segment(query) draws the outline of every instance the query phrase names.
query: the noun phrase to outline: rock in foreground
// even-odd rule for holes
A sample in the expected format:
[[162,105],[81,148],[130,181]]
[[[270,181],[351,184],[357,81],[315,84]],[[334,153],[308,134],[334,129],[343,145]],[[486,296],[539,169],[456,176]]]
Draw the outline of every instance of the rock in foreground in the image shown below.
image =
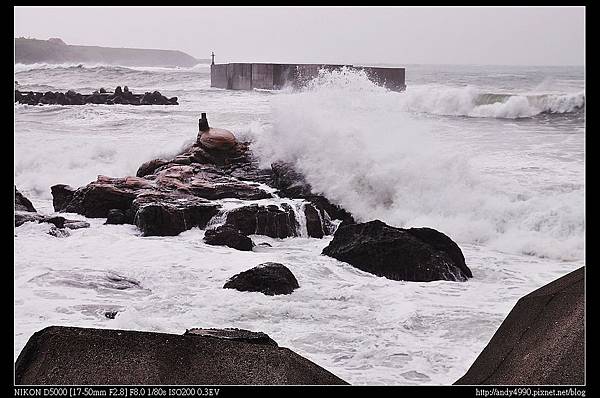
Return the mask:
[[232,277],[223,287],[243,291],[261,292],[266,295],[274,295],[289,294],[299,287],[298,283],[295,277],[289,269],[283,265],[278,263],[268,262],[259,265],[251,269],[238,274]]
[[15,384],[97,385],[101,384],[192,385],[236,385],[259,384],[265,385],[282,384],[311,385],[348,384],[331,373],[288,349],[268,344],[255,344],[243,341],[194,334],[178,335],[132,331],[51,326],[35,333],[29,340],[17,359],[15,366]]
[[378,220],[365,223],[355,224],[342,224],[335,233],[334,238],[322,253],[347,263],[369,273],[395,280],[425,282],[437,280],[458,281],[465,281],[473,275],[467,266],[460,248],[450,238],[438,231],[428,228],[419,228],[403,229],[389,226]]
[[548,284],[521,298],[503,322],[490,341],[464,376],[454,384],[471,385],[580,385],[585,383],[585,331],[584,316],[585,308],[584,285],[584,266]]

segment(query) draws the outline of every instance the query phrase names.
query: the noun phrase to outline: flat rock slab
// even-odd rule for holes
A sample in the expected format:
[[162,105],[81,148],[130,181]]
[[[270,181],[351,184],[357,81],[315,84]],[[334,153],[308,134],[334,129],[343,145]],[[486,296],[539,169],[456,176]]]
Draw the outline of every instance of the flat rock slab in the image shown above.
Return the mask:
[[469,385],[572,385],[584,384],[585,335],[584,316],[585,308],[584,285],[584,266],[550,283],[520,299],[465,375],[454,384]]
[[209,328],[195,328],[186,330],[185,335],[192,335],[208,337],[231,340],[240,341],[253,344],[259,344],[277,346],[279,345],[266,334],[262,332],[255,332],[247,330],[234,328],[219,329]]
[[214,385],[242,385],[251,384],[260,385],[283,384],[312,385],[348,384],[333,374],[286,348],[199,335],[179,335],[132,331],[52,326],[35,333],[29,340],[17,359],[15,369],[15,384],[97,385],[102,384],[142,384],[159,385],[163,384]]

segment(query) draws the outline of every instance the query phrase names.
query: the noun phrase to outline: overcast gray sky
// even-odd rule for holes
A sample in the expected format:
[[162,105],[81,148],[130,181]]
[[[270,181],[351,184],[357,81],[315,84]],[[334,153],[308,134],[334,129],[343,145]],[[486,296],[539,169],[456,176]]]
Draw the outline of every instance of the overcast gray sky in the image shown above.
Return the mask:
[[178,49],[198,58],[209,58],[211,51],[215,52],[217,62],[251,61],[262,62],[297,62],[385,64],[493,64],[516,65],[583,65],[585,50],[585,11],[584,7],[526,8],[403,7],[399,8],[331,7],[324,8],[294,7],[229,8],[215,7],[14,7],[15,35],[43,39],[59,36],[68,44],[170,49]]

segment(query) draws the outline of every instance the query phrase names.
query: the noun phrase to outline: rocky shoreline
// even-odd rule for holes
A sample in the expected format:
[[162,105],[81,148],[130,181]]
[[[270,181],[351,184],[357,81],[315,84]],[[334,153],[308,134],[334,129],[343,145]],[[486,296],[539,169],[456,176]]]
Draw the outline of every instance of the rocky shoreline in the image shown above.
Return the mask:
[[149,92],[142,94],[133,94],[126,85],[123,89],[119,86],[112,92],[108,92],[103,88],[90,94],[81,94],[71,90],[64,93],[48,91],[43,93],[30,91],[26,93],[15,89],[14,101],[22,104],[33,105],[75,105],[96,104],[115,105],[113,104],[134,105],[178,105],[177,97],[168,98],[162,95],[159,91]]

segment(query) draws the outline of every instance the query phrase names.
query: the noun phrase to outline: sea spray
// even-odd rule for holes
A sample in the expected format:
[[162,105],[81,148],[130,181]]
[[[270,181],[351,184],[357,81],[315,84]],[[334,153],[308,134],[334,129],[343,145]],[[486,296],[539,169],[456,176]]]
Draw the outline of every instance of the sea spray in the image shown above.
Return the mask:
[[413,115],[405,110],[407,93],[392,93],[371,83],[362,72],[324,72],[304,90],[272,97],[273,123],[252,126],[250,131],[254,136],[253,148],[265,164],[275,161],[290,162],[305,175],[314,190],[347,209],[361,221],[380,219],[395,226],[410,227],[428,226],[443,231],[459,242],[489,245],[500,250],[568,260],[581,259],[583,254],[584,217],[583,210],[583,184],[575,184],[570,193],[557,190],[542,193],[526,185],[502,186],[496,176],[486,175],[471,164],[459,142],[432,133],[434,122]]

